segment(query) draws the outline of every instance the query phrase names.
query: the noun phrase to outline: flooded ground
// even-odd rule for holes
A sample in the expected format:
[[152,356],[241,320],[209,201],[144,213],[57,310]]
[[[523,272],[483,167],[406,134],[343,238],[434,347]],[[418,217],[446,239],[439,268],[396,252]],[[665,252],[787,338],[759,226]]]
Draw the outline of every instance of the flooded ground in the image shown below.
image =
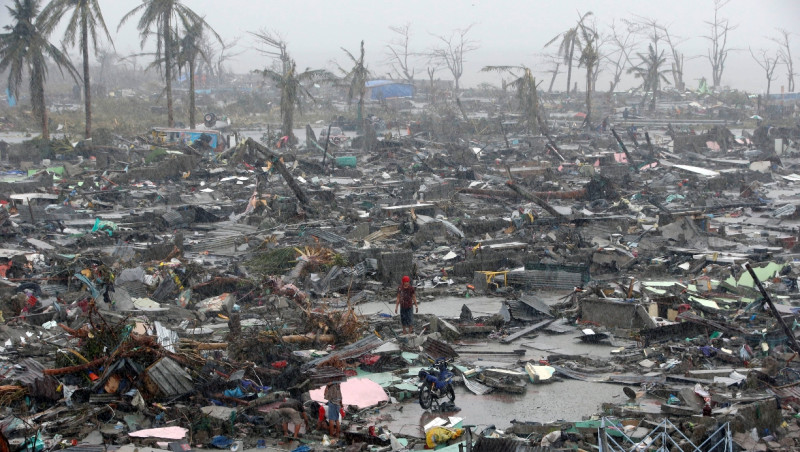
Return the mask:
[[[388,427],[393,432],[404,435],[422,437],[422,427],[437,416],[455,416],[463,418],[465,424],[476,425],[480,428],[493,425],[501,429],[509,427],[513,421],[546,423],[561,420],[574,421],[597,413],[604,402],[624,401],[621,385],[561,379],[551,383],[538,385],[528,384],[525,394],[512,394],[497,392],[482,396],[471,393],[462,385],[456,386],[456,404],[461,410],[453,413],[432,413],[424,411],[415,401],[387,407],[381,410],[379,419],[373,419]],[[462,341],[453,348],[461,352],[460,359],[478,365],[503,365],[522,370],[526,361],[543,359],[552,354],[582,355],[600,359],[611,356],[611,350],[617,347],[609,345],[587,344],[579,341],[580,330],[576,327],[573,331],[563,334],[550,334],[543,332],[519,339],[509,344],[502,344],[495,341]],[[476,317],[489,316],[500,312],[503,299],[495,297],[475,296],[468,298],[461,296],[444,296],[431,299],[421,290],[419,310],[420,315],[431,314],[446,318],[458,318],[462,305],[467,305]],[[357,307],[363,315],[394,314],[394,299],[361,304]],[[535,294],[548,304],[553,304],[570,292],[539,292]],[[522,356],[517,356],[509,353],[522,348],[526,353]]]
[[390,431],[408,436],[422,437],[422,427],[436,417],[454,416],[464,418],[464,425],[477,425],[479,430],[490,425],[494,425],[501,429],[509,427],[513,421],[546,423],[561,420],[574,421],[598,412],[602,403],[612,401],[621,401],[625,397],[622,392],[622,386],[609,384],[591,383],[574,380],[564,380],[542,385],[529,385],[525,394],[517,395],[498,392],[481,396],[470,393],[462,385],[456,388],[456,405],[462,410],[452,413],[433,413],[424,411],[417,403],[408,403],[397,405],[392,405],[381,410],[381,425],[387,425]]

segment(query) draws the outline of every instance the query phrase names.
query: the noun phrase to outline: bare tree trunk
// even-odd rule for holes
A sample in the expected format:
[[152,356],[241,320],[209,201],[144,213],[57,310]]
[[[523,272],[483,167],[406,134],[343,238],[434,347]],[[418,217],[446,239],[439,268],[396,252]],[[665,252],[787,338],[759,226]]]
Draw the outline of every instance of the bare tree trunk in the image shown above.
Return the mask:
[[557,63],[555,68],[553,71],[550,83],[549,82],[548,93],[552,93],[552,89],[554,84],[554,82],[559,72],[559,69],[560,63]]
[[585,122],[588,129],[592,128],[591,127],[591,103],[592,81],[592,65],[587,63],[586,71],[587,69],[586,84],[586,113]]
[[293,268],[283,279],[284,283],[294,284],[300,277],[308,265],[308,261],[301,259],[299,259],[296,264]]
[[168,127],[173,127],[174,125],[173,109],[172,86],[172,79],[171,39],[170,18],[168,13],[165,18],[164,47],[165,76],[166,82],[167,109],[168,119]]
[[46,108],[44,104],[44,102],[42,102],[42,104],[41,109],[42,107],[41,117],[42,137],[45,139],[49,139],[48,120],[48,116]]
[[429,76],[430,86],[429,92],[430,102],[433,104],[435,100],[434,89],[435,91],[434,82],[435,68],[430,68],[430,66],[427,70]]
[[569,95],[571,86],[570,87],[571,82],[572,66],[574,48],[575,44],[573,39],[570,49],[569,54],[568,68],[567,75],[567,90],[566,94]]
[[90,72],[89,63],[89,55],[88,28],[86,18],[81,18],[81,26],[83,62],[84,94],[85,118],[85,139],[89,139],[91,136],[91,118],[92,114],[91,105]]
[[541,132],[539,124],[539,118],[540,114],[539,109],[539,102],[536,81],[533,77],[532,86],[532,95],[531,116],[528,121],[531,132],[535,135],[539,135]]
[[188,129],[194,129],[196,124],[195,99],[195,82],[194,78],[195,74],[194,67],[194,61],[190,61],[189,64],[189,120]]
[[363,150],[367,150],[366,119],[363,113],[365,89],[362,87],[360,90],[360,95],[358,105],[358,119],[360,123],[359,126],[363,135],[362,148]]
[[44,93],[44,77],[41,71],[34,64],[34,68],[31,71],[30,89],[31,97],[32,111],[34,115],[39,117],[40,121],[43,139],[49,139],[48,121]]

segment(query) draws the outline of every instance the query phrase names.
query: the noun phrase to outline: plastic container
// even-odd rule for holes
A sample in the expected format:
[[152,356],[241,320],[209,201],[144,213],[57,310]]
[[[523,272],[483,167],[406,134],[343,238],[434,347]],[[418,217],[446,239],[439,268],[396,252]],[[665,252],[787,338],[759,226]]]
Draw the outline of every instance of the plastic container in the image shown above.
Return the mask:
[[356,168],[357,162],[356,156],[343,156],[339,157],[336,157],[336,165],[342,167],[347,167]]

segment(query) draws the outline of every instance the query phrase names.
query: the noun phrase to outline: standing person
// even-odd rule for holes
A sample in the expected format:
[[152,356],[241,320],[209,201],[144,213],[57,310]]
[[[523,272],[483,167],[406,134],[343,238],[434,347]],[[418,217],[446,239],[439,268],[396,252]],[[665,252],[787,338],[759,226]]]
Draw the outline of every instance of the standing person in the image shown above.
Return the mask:
[[413,334],[413,310],[415,306],[418,314],[418,306],[415,293],[415,288],[411,285],[409,276],[402,276],[402,282],[398,290],[395,309],[396,314],[398,311],[398,307],[400,307],[402,334],[406,334],[408,329],[408,334]]
[[340,408],[342,405],[342,397],[340,384],[337,382],[327,384],[325,389],[324,396],[328,403],[327,415],[329,436],[333,438],[339,437],[341,428],[340,417]]

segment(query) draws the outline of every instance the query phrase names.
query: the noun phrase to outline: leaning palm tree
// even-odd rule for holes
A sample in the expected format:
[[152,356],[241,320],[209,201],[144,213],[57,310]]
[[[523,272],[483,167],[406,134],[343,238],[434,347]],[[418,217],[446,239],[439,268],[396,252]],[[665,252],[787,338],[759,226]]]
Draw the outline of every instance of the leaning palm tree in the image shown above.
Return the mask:
[[[627,72],[642,80],[641,88],[645,93],[652,92],[649,110],[654,111],[656,106],[656,100],[661,82],[670,83],[667,75],[671,73],[671,69],[661,69],[662,66],[666,64],[667,59],[664,55],[664,50],[658,53],[650,43],[647,54],[637,53],[640,59],[640,63],[636,66],[629,68]],[[645,102],[643,97],[642,104]]]
[[574,60],[575,46],[582,47],[580,29],[586,17],[592,14],[592,12],[587,12],[579,18],[578,23],[573,27],[559,34],[546,43],[543,47],[547,47],[560,40],[560,42],[557,54],[563,58],[563,62],[567,67],[567,88],[566,93],[570,94],[572,69]]
[[205,21],[202,17],[186,6],[182,4],[180,0],[142,0],[141,4],[130,11],[121,19],[118,29],[128,20],[136,14],[141,13],[137,28],[140,34],[142,48],[148,38],[154,35],[156,39],[156,59],[160,60],[163,54],[163,72],[165,80],[165,88],[167,100],[168,126],[172,127],[174,123],[172,89],[173,66],[175,57],[173,41],[174,37],[173,27],[179,24],[185,25],[199,23],[206,27],[221,41],[221,39]]
[[51,58],[62,73],[64,68],[77,81],[81,78],[67,56],[56,46],[48,41],[48,34],[37,17],[39,12],[39,0],[14,0],[13,7],[7,7],[13,22],[9,25],[4,26],[5,33],[0,34],[0,73],[8,71],[8,79],[7,84],[9,92],[18,98],[24,74],[28,74],[33,115],[40,120],[43,138],[49,139],[47,110],[45,105],[44,86],[47,76],[47,57]]
[[[508,72],[517,78],[504,85],[514,87],[517,92],[516,96],[526,120],[527,130],[531,133],[537,135],[540,133],[539,120],[539,102],[537,88],[541,81],[537,84],[535,77],[533,77],[531,69],[523,65],[517,66],[487,66],[482,69],[483,72]],[[517,71],[522,71],[522,75],[517,75]]]
[[347,101],[349,106],[356,95],[358,99],[357,123],[361,132],[365,134],[365,128],[363,112],[364,104],[364,99],[366,92],[366,83],[370,75],[370,73],[364,62],[365,55],[363,39],[360,44],[360,54],[359,58],[355,58],[353,54],[347,50],[343,48],[342,49],[350,60],[353,66],[349,71],[344,69],[340,65],[339,69],[343,76],[343,80],[348,88]]
[[[109,42],[113,43],[109,32],[104,21],[98,0],[53,0],[43,9],[41,14],[45,29],[49,31],[72,9],[67,27],[64,34],[64,43],[74,45],[77,37],[82,54],[85,114],[85,139],[91,138],[91,119],[92,113],[89,62],[89,39],[96,55],[98,54],[97,39],[97,30],[98,26],[105,35]],[[80,30],[80,37],[76,36]]]

